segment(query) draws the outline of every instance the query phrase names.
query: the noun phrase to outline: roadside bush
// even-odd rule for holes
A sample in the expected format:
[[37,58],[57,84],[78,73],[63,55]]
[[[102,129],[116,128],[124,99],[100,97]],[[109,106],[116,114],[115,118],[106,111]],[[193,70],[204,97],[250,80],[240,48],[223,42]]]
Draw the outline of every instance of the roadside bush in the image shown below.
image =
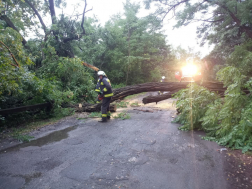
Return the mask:
[[252,150],[252,96],[244,94],[243,89],[247,89],[252,93],[252,79],[248,80],[242,73],[239,69],[229,66],[220,70],[217,74],[218,80],[223,82],[224,86],[228,88],[223,99],[217,95],[195,84],[193,84],[186,89],[179,91],[174,97],[178,99],[176,105],[180,113],[174,121],[183,124],[183,126],[179,128],[183,130],[198,129],[203,129],[207,135],[204,139],[214,141],[221,145],[223,145],[235,149],[242,149],[243,153],[249,150]]
[[202,124],[203,128],[207,131],[207,136],[203,139],[215,141],[219,144],[227,146],[236,149],[242,149],[243,152],[245,152],[252,149],[252,99],[251,95],[247,96],[243,91],[244,87],[245,88],[249,89],[251,93],[252,80],[246,81],[245,76],[241,74],[240,70],[234,67],[229,66],[220,70],[217,74],[218,79],[224,83],[227,88],[223,102],[219,100],[212,105],[210,105],[205,115],[202,119],[203,123]]
[[203,87],[197,85],[197,84],[193,83],[189,84],[187,89],[185,89],[181,90],[174,95],[174,98],[178,99],[176,102],[176,106],[178,110],[180,113],[176,118],[174,121],[179,123],[183,125],[178,129],[184,130],[202,129],[200,128],[202,128],[201,123],[202,123],[201,119],[205,114],[207,110],[207,105],[212,103],[219,97],[213,92],[211,92]]
[[[42,63],[42,67],[38,69],[36,73],[30,71],[29,67],[35,64],[31,60],[25,53],[22,43],[22,37],[14,30],[7,28],[4,32],[0,34],[0,67],[1,71],[0,76],[0,109],[6,109],[48,102],[53,102],[53,108],[51,112],[44,114],[43,111],[39,112],[38,110],[23,112],[6,116],[0,116],[0,127],[16,126],[28,120],[43,119],[54,116],[58,117],[72,114],[72,109],[67,108],[62,108],[62,106],[72,102],[86,101],[92,103],[95,97],[93,78],[86,68],[82,64],[81,60],[77,58],[68,58],[58,57],[53,47],[48,45],[47,49],[44,49],[44,54],[46,58]],[[15,59],[11,56],[11,52],[15,58]]]

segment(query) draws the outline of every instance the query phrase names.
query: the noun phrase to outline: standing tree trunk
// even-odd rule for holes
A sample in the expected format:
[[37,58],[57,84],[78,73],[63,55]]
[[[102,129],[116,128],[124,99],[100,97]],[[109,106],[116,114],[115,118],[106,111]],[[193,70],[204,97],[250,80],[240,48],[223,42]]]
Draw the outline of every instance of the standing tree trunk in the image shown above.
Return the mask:
[[56,24],[56,15],[55,11],[54,0],[49,0],[49,7],[51,15],[52,24]]

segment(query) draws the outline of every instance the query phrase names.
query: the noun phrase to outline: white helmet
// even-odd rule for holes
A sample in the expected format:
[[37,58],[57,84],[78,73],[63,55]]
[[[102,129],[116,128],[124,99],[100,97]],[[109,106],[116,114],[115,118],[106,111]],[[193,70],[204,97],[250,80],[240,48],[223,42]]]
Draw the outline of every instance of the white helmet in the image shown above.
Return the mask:
[[106,75],[104,71],[98,71],[97,75],[100,76],[100,75],[105,76]]
[[162,79],[165,79],[165,76],[162,76]]

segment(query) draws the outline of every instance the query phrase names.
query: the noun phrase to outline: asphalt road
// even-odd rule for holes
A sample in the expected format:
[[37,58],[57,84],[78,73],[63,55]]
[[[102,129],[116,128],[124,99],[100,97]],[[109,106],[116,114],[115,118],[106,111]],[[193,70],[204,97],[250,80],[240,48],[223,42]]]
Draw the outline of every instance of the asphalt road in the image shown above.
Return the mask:
[[[0,151],[0,189],[59,189],[65,188],[70,189],[113,189],[118,188],[141,189],[222,189],[228,188],[225,176],[223,170],[223,154],[216,151],[219,147],[216,143],[207,141],[201,140],[199,132],[184,132],[178,130],[179,125],[171,122],[175,113],[175,108],[171,106],[172,100],[167,100],[156,104],[152,104],[139,107],[120,109],[117,112],[126,111],[130,114],[131,118],[126,120],[112,119],[106,123],[100,123],[95,119],[79,120],[73,117],[63,120],[56,124],[48,126],[32,133],[37,139],[27,144],[21,144]],[[144,112],[139,110],[153,110],[153,112]]]

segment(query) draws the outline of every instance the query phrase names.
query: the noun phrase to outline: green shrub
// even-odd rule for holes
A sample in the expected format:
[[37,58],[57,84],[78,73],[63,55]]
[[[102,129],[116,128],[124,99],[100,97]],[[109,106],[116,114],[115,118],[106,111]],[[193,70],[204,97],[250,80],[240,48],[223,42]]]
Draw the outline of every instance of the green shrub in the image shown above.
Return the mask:
[[207,109],[207,105],[214,102],[214,100],[218,98],[218,94],[217,96],[214,92],[211,92],[203,87],[199,86],[194,83],[190,83],[192,84],[189,84],[187,89],[185,89],[181,90],[174,95],[174,98],[178,99],[176,102],[176,106],[180,114],[176,117],[174,121],[182,124],[183,126],[180,127],[181,130],[183,130],[201,129],[201,123],[202,121],[200,120],[204,115]]
[[227,88],[223,99],[203,88],[193,84],[186,89],[179,91],[174,97],[179,99],[176,103],[177,108],[181,112],[175,120],[183,125],[180,129],[184,130],[195,129],[203,129],[208,135],[202,139],[214,141],[221,145],[236,149],[242,149],[243,153],[249,150],[252,150],[252,96],[244,94],[243,89],[247,88],[252,93],[252,79],[247,80],[240,70],[231,66],[223,68],[217,73],[217,77]]
[[243,152],[245,152],[252,149],[252,99],[251,95],[247,96],[243,91],[244,88],[248,88],[251,92],[252,80],[246,81],[245,76],[241,74],[240,70],[234,67],[229,66],[224,68],[217,73],[220,81],[222,81],[227,88],[223,102],[220,100],[215,101],[214,105],[210,105],[205,115],[202,119],[203,123],[201,124],[207,133],[207,137],[203,139],[215,141],[219,144],[227,146],[236,149],[242,149]]
[[123,83],[117,84],[113,84],[112,82],[112,88],[114,89],[126,87],[127,86]]

